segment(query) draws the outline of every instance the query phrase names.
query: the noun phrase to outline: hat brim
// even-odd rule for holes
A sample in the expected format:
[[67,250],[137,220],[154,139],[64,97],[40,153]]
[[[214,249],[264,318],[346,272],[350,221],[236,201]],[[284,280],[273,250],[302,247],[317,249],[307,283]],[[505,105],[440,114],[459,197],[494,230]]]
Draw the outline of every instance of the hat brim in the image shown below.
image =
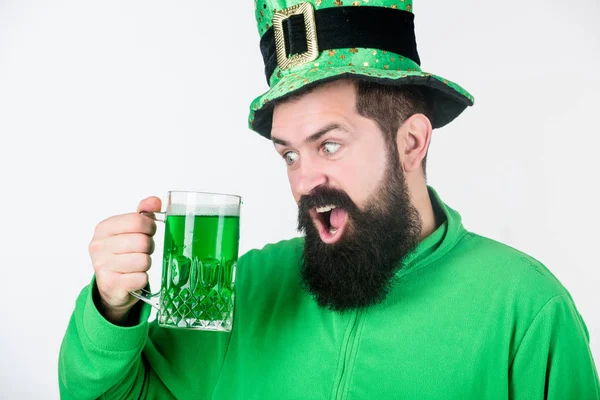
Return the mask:
[[405,85],[416,85],[430,88],[433,101],[432,125],[434,129],[442,127],[452,121],[464,111],[468,106],[472,106],[474,102],[473,96],[457,84],[439,76],[420,71],[388,71],[376,68],[352,66],[304,69],[284,76],[268,91],[255,99],[250,106],[249,127],[263,136],[270,139],[270,134],[272,125],[273,107],[270,103],[275,100],[279,100],[316,85],[340,79],[354,79],[396,86]]

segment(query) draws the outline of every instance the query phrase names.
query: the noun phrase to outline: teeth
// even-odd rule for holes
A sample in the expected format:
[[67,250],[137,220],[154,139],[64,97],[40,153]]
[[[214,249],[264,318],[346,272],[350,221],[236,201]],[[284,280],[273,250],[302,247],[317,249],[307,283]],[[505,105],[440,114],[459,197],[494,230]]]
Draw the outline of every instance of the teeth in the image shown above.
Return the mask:
[[317,207],[316,210],[318,213],[322,213],[327,212],[337,207],[334,205],[329,205],[327,206],[321,207]]
[[329,233],[332,235],[336,233],[337,231],[337,229],[332,227],[331,229],[330,227]]

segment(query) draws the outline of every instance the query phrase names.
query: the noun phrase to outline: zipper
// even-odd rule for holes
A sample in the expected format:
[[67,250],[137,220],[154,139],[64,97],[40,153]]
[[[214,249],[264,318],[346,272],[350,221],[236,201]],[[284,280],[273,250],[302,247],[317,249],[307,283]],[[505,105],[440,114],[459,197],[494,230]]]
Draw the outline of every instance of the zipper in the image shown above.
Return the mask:
[[349,374],[350,360],[354,354],[353,350],[355,347],[358,340],[358,336],[357,333],[359,325],[359,319],[362,314],[362,310],[355,312],[353,320],[351,322],[351,326],[346,341],[342,345],[343,353],[340,357],[341,361],[341,370],[337,382],[334,382],[334,390],[331,399],[340,400],[345,392],[344,388],[346,384],[347,379],[349,379]]

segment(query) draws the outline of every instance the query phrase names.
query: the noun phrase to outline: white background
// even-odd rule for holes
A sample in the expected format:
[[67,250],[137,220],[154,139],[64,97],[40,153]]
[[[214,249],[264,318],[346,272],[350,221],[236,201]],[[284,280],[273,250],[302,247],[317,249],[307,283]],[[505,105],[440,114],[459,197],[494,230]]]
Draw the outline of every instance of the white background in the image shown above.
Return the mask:
[[[0,0],[0,267],[0,398],[57,398],[57,353],[78,293],[93,274],[87,250],[96,223],[109,216],[134,211],[139,200],[152,194],[164,198],[170,189],[230,192],[243,195],[241,252],[295,235],[296,206],[291,196],[283,164],[268,141],[247,129],[247,108],[252,99],[266,89],[252,0],[238,1],[32,1]],[[446,202],[462,214],[467,229],[501,241],[530,254],[547,265],[571,293],[589,329],[594,358],[600,361],[600,313],[598,243],[598,184],[600,64],[600,4],[598,0],[493,2],[428,0],[415,3],[417,38],[423,69],[459,82],[475,96],[476,104],[450,125],[434,132],[429,158],[429,181]]]

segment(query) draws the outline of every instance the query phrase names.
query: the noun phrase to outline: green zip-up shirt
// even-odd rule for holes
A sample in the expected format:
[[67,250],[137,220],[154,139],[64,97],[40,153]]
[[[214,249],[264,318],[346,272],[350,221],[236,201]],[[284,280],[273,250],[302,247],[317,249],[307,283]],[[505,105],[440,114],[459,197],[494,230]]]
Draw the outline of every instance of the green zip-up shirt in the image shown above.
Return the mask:
[[79,296],[61,348],[59,363],[59,385],[62,398],[91,399],[100,397],[110,399],[291,399],[600,399],[600,383],[590,350],[588,331],[567,290],[543,265],[529,256],[507,246],[464,230],[459,213],[446,206],[430,187],[430,196],[443,224],[405,258],[396,283],[383,303],[369,308],[342,313],[321,309],[300,286],[299,263],[304,243],[301,238],[284,241],[245,253],[238,261],[235,318],[231,334],[159,328],[154,320],[148,324],[149,306],[143,305],[139,324],[132,327],[118,327],[105,320],[94,305],[94,280]]

